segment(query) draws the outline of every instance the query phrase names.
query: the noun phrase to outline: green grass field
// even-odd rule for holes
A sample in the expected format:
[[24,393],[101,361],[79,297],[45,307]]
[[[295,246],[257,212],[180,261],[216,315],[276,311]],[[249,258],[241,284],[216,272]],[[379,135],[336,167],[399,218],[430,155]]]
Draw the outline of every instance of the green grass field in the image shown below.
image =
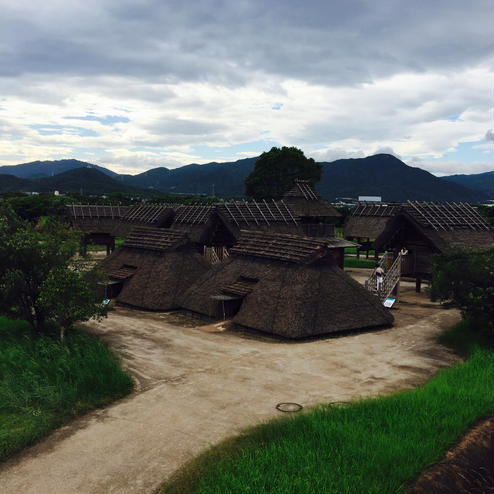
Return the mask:
[[404,493],[421,472],[441,458],[452,443],[471,425],[481,418],[492,414],[494,409],[494,395],[491,390],[494,374],[494,352],[476,347],[467,362],[444,370],[425,385],[414,390],[338,406],[327,405],[287,418],[276,420],[252,429],[213,448],[192,462],[174,479],[162,487],[161,494],[179,494],[274,493],[391,494]]
[[370,259],[361,258],[360,260],[354,257],[345,257],[344,260],[344,267],[347,268],[370,268],[372,269],[376,267],[376,263],[374,260]]
[[69,332],[63,346],[56,337],[44,336],[36,337],[32,335],[27,323],[20,321],[12,321],[0,316],[0,460],[4,459],[16,451],[36,441],[54,428],[76,416],[94,408],[102,406],[130,392],[132,388],[132,379],[121,370],[118,362],[106,347],[97,338],[78,331]]

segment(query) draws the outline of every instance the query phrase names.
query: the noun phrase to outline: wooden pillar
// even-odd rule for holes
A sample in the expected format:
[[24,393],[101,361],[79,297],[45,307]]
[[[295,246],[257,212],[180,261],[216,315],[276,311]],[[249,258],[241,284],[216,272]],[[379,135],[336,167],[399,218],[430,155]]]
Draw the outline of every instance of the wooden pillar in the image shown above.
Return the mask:
[[110,252],[111,254],[115,249],[115,238],[114,236],[110,236],[109,245],[109,247],[107,247],[107,254],[108,256]]
[[81,239],[80,244],[80,253],[83,257],[84,256],[87,254],[87,240],[85,237]]
[[422,282],[421,276],[416,276],[416,292],[419,293],[421,292],[421,280]]
[[399,279],[393,290],[392,294],[393,294],[396,301],[397,303],[399,300],[400,285],[400,281]]
[[370,238],[367,238],[366,255],[366,259],[370,258],[369,257],[369,252],[370,242]]
[[[360,258],[360,247],[361,246],[357,247],[356,254],[357,260],[361,259]],[[361,237],[357,237],[357,243],[359,243],[360,245]]]

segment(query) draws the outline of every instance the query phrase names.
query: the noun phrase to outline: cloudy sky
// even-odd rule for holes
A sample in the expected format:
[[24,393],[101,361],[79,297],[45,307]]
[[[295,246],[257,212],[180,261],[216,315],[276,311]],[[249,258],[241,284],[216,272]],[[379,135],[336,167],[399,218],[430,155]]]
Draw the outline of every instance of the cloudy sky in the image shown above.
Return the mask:
[[0,0],[0,164],[16,164],[36,160],[75,158],[106,166],[119,173],[138,173],[157,166],[172,168],[186,164],[235,160],[260,154],[275,145],[299,146],[310,157],[323,161],[388,152],[435,174],[476,173],[493,170],[494,144],[493,120],[494,4],[491,0],[387,0],[303,1],[199,0],[183,3],[160,0],[43,0]]

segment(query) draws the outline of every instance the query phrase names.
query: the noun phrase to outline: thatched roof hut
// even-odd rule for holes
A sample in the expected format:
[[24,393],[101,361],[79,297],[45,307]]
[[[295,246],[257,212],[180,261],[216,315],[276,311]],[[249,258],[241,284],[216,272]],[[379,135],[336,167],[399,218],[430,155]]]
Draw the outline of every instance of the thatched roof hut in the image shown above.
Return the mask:
[[210,246],[224,246],[230,248],[236,243],[242,229],[266,230],[287,233],[302,233],[300,225],[293,213],[282,201],[264,201],[260,202],[252,201],[231,201],[207,206],[199,205],[183,206],[177,209],[170,228],[187,231],[190,239],[198,244]]
[[199,245],[224,247],[231,247],[236,241],[234,233],[226,222],[217,214],[215,205],[187,205],[178,208],[170,228],[174,230],[186,231],[191,241]]
[[401,204],[389,204],[359,203],[353,210],[344,227],[344,237],[349,239],[360,238],[375,239],[383,232],[389,220],[397,214],[401,209]]
[[73,205],[67,206],[70,220],[73,226],[87,233],[104,233],[113,236],[127,236],[135,226],[169,227],[171,223],[176,209],[180,205],[172,204],[160,204],[156,205],[141,205],[131,206],[109,205]]
[[266,232],[242,231],[238,244],[232,249],[230,258],[201,276],[179,299],[179,304],[185,309],[215,318],[232,317],[233,322],[246,327],[289,338],[300,338],[351,330],[361,330],[392,325],[393,316],[380,304],[379,300],[337,266],[330,250],[347,246],[348,242],[338,239],[329,240]]
[[494,238],[492,228],[474,208],[467,204],[439,204],[408,201],[400,210],[386,225],[385,229],[376,239],[374,243],[376,249],[383,250],[397,251],[404,247],[408,250],[402,269],[403,274],[428,277],[431,271],[432,255],[436,253],[444,252],[452,248],[464,248],[474,250],[486,250],[493,246]]
[[335,208],[325,202],[314,190],[307,180],[296,179],[292,188],[284,195],[283,200],[293,212],[294,215],[300,223],[304,234],[308,236],[319,237],[329,237],[334,236],[334,224],[341,215]]
[[73,205],[67,206],[67,211],[71,225],[75,228],[87,233],[105,233],[114,236],[120,236],[126,229],[121,222],[129,207],[116,205]]
[[197,253],[195,248],[191,243],[186,233],[167,229],[151,227],[135,227],[123,245],[102,262],[101,270],[111,279],[121,281],[123,286],[117,298],[117,302],[148,310],[169,310],[178,308],[177,297],[199,277],[209,269],[210,265],[204,258]]
[[298,218],[311,217],[334,219],[341,217],[341,214],[333,207],[325,202],[313,189],[308,180],[296,179],[292,188],[284,195],[283,200],[295,214]]
[[122,221],[131,225],[131,230],[135,225],[146,226],[165,228],[170,226],[176,210],[182,205],[178,204],[143,204],[141,205],[133,206],[128,208],[122,217]]
[[216,209],[217,213],[233,233],[237,239],[240,237],[240,231],[245,230],[268,231],[273,232],[299,234],[303,233],[299,222],[296,215],[284,201],[256,201],[252,200],[250,201],[235,201],[220,203],[216,205]]

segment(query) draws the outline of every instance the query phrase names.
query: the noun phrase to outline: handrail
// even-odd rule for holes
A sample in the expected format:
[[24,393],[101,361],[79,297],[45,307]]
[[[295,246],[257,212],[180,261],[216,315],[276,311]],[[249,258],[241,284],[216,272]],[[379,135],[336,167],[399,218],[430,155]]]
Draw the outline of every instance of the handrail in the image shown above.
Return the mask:
[[[384,302],[392,292],[396,285],[399,281],[401,276],[401,264],[402,256],[400,252],[395,259],[392,265],[385,273],[384,279],[380,291],[377,290],[376,271],[375,269],[365,283],[365,288],[380,298],[380,302]],[[378,266],[382,267],[387,259],[388,253],[385,253]]]

